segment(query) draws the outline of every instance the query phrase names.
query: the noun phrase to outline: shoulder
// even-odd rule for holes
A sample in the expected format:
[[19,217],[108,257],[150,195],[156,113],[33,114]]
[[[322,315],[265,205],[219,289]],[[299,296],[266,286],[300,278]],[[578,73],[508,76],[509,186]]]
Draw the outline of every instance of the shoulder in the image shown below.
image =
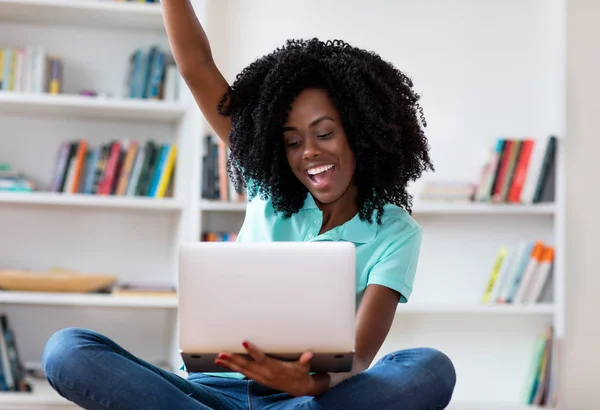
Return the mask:
[[262,198],[259,194],[256,193],[252,194],[248,194],[247,199],[246,205],[247,213],[262,215],[272,217],[274,217],[276,213],[275,213],[273,205],[271,198]]
[[390,204],[386,204],[384,207],[384,213],[382,217],[382,224],[378,227],[377,234],[379,241],[387,243],[391,246],[395,244],[398,245],[411,238],[418,239],[422,237],[423,230],[416,220],[404,209],[398,206]]
[[367,285],[372,284],[382,285],[398,291],[401,296],[400,302],[405,303],[411,295],[419,257],[423,232],[420,226],[406,210],[394,205],[385,205],[382,220],[382,224],[378,226],[377,233],[370,250],[371,256],[371,262],[368,267]]

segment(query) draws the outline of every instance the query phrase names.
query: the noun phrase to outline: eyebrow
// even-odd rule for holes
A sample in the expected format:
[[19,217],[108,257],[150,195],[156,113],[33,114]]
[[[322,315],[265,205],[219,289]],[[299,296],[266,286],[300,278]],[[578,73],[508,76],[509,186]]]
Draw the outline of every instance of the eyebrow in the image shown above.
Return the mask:
[[[309,125],[311,128],[315,126],[321,122],[325,120],[330,120],[336,122],[330,116],[326,115],[319,117],[312,121]],[[283,126],[283,131],[297,131],[296,127],[286,126],[284,128]]]

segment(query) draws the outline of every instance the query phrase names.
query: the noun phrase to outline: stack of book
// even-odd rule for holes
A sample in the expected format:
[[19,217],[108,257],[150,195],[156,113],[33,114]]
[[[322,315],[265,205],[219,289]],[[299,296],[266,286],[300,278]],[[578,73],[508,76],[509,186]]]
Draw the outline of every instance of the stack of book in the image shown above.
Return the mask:
[[0,391],[17,391],[26,392],[31,391],[31,387],[26,380],[26,374],[20,358],[15,335],[9,323],[8,318],[5,314],[0,314]]
[[43,47],[37,46],[23,48],[0,48],[0,91],[6,91],[37,94],[46,93],[55,95],[62,93],[63,75],[63,65],[61,57],[50,55]]
[[171,55],[161,50],[157,45],[152,45],[146,52],[141,48],[137,48],[130,56],[128,74],[126,78],[123,93],[124,98],[141,99],[149,99],[171,101],[179,100],[177,92],[179,79],[178,71],[174,61]]
[[550,325],[545,332],[539,336],[536,342],[534,357],[531,366],[530,374],[528,378],[529,382],[525,391],[524,404],[550,408],[554,408],[557,404],[558,392],[557,384],[558,382],[559,348],[558,340],[554,336],[554,329]]
[[533,204],[543,202],[553,202],[555,198],[556,146],[557,139],[554,135],[540,139],[532,139],[500,138],[491,150],[482,170],[473,199],[478,202]]
[[112,294],[116,296],[131,296],[138,297],[136,296],[151,297],[177,297],[176,285],[170,283],[138,282],[123,282],[116,285],[112,290]]
[[205,242],[236,242],[238,233],[234,232],[220,232],[208,231],[202,233],[201,240]]
[[125,196],[143,196],[157,198],[162,198],[172,193],[172,176],[174,172],[177,154],[177,144],[159,144],[151,140],[143,144],[136,141],[124,140],[114,140],[101,145],[93,147],[89,146],[86,140],[65,141],[61,146],[55,168],[54,176],[49,190],[54,192]]
[[541,241],[532,242],[528,241],[521,241],[512,247],[502,246],[498,251],[482,300],[483,304],[499,303],[504,304],[532,304],[537,303],[545,299],[545,292],[548,288],[554,262],[555,248]]
[[472,201],[476,186],[476,185],[470,182],[456,181],[449,180],[447,181],[434,181],[425,183],[424,187],[420,194],[420,199],[424,201],[440,201],[456,203],[467,203]]
[[34,182],[26,177],[25,174],[14,169],[7,163],[0,163],[0,192],[30,192],[34,190],[35,186]]
[[213,135],[206,135],[204,141],[204,153],[202,161],[201,195],[203,199],[238,202],[245,202],[246,198],[245,194],[236,192],[233,182],[229,177],[227,163],[230,153],[228,147],[217,137]]
[[556,150],[557,139],[554,135],[544,138],[498,138],[490,149],[489,154],[484,163],[480,176],[468,181],[455,181],[451,180],[428,182],[418,196],[424,201],[496,203],[529,205],[544,202],[553,202],[555,198]]

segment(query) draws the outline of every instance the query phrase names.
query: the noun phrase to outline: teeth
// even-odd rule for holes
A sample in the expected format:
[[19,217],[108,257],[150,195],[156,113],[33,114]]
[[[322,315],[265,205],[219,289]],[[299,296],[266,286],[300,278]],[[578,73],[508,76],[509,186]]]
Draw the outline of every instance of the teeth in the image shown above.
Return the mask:
[[326,165],[313,168],[308,170],[308,174],[313,175],[315,175],[326,171],[330,169],[335,165],[331,164],[328,164],[330,165]]

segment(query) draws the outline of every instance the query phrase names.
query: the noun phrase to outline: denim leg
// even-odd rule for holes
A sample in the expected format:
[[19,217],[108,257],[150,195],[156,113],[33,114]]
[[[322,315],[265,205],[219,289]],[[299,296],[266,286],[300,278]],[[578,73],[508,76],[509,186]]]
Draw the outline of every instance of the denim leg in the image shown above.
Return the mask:
[[[86,409],[95,410],[139,409],[150,410],[184,409],[207,410],[216,408],[230,410],[242,408],[232,395],[236,390],[232,379],[228,396],[224,396],[216,389],[203,385],[202,381],[186,380],[178,375],[159,368],[133,355],[105,336],[87,329],[67,328],[57,332],[47,341],[42,358],[43,368],[50,384],[60,395]],[[243,393],[240,402],[246,402],[246,387],[237,389]]]
[[419,348],[398,351],[384,357],[369,369],[339,384],[319,397],[302,397],[296,398],[279,394],[264,398],[265,408],[273,409],[318,410],[355,410],[440,410],[446,408],[451,399],[456,381],[456,374],[453,364],[447,356],[437,350],[428,348]]

